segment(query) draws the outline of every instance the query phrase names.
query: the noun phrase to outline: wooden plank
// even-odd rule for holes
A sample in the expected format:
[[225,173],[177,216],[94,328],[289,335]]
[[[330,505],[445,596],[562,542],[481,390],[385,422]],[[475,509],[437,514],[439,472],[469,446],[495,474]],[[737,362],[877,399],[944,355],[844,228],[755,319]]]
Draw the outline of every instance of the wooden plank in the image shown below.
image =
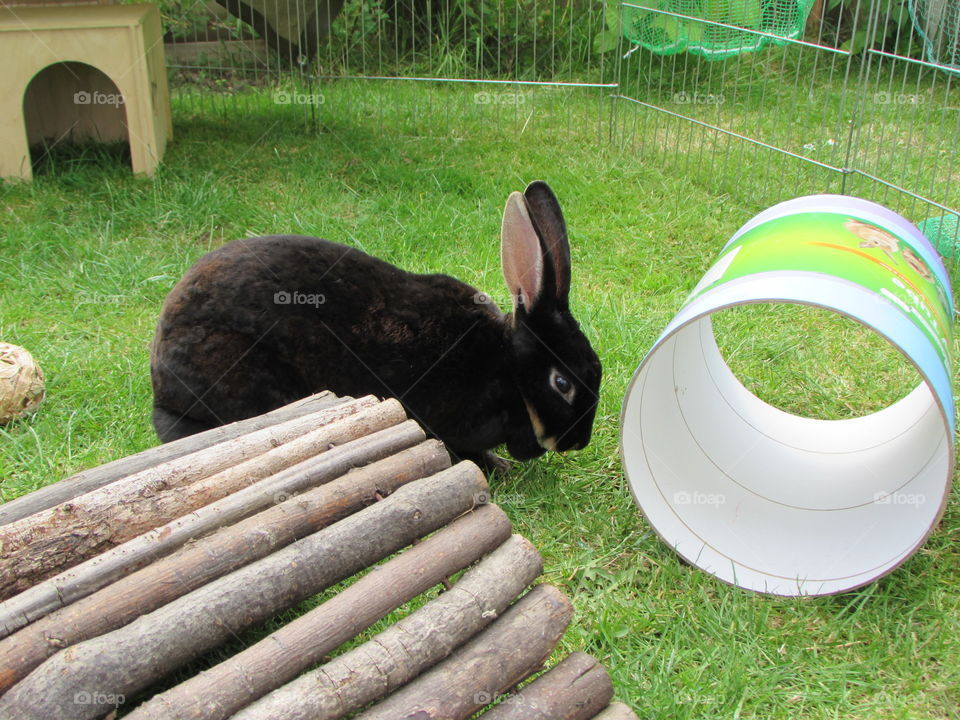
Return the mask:
[[325,391],[293,403],[266,414],[226,425],[145,450],[141,452],[79,473],[0,505],[0,526],[10,523],[67,501],[122,478],[228,440],[306,415],[331,406],[345,402],[354,398],[340,398],[329,392]]
[[263,480],[247,488],[135,538],[39,584],[0,604],[0,632],[5,635],[55,610],[81,598],[173,551],[191,539],[248,516],[276,502],[277,498],[333,479],[358,466],[385,457],[423,441],[425,437],[423,430],[411,419],[401,424],[343,445]]
[[[66,502],[0,528],[0,546],[4,550],[0,562],[0,600],[4,600],[68,568],[205,504],[201,493],[192,504],[181,502],[191,496],[188,486],[208,477],[215,486],[226,484],[228,489],[237,489],[228,479],[262,478],[323,451],[328,443],[346,441],[362,435],[368,419],[376,430],[402,422],[406,415],[400,403],[393,399],[379,403],[371,396],[338,405],[224,442],[126,477]],[[360,425],[344,424],[348,419],[358,421]]]
[[510,536],[511,524],[505,513],[494,505],[486,505],[461,517],[429,538],[374,569],[327,601],[224,662],[151,699],[127,716],[130,720],[225,720],[244,707],[318,662],[326,655],[408,601],[491,552]]
[[[91,720],[113,709],[117,696],[131,697],[180,665],[217,646],[244,630],[368,567],[473,508],[477,495],[489,489],[482,472],[474,464],[465,462],[432,476],[406,485],[382,501],[247,566],[207,584],[117,630],[62,650],[45,662],[0,698],[0,720],[50,720],[52,709],[56,709],[59,720]],[[74,700],[79,692],[91,702],[79,704]]]
[[590,720],[608,705],[613,695],[612,683],[607,672],[595,658],[585,653],[573,653],[558,664],[481,716],[482,720]]
[[261,39],[244,39],[240,40],[178,41],[164,43],[164,50],[168,66],[204,66],[213,64],[222,65],[226,63],[228,67],[234,67],[238,64],[243,67],[268,65],[269,50],[265,41]]
[[276,690],[234,715],[230,720],[338,720],[389,694],[445,658],[501,615],[515,598],[543,571],[543,560],[531,543],[520,535],[514,535],[474,568],[467,571],[452,588],[368,641]]
[[357,720],[464,720],[540,668],[555,647],[570,621],[574,609],[560,590],[550,585],[542,584],[530,591],[485,631],[443,662],[359,716]]
[[404,484],[440,471],[450,465],[449,455],[440,441],[428,440],[416,446],[347,473],[331,482],[298,495],[279,494],[280,503],[184,546],[174,553],[28,625],[0,642],[0,695],[61,649],[114,630],[216,579],[337,521],[373,503],[378,495],[388,495]]

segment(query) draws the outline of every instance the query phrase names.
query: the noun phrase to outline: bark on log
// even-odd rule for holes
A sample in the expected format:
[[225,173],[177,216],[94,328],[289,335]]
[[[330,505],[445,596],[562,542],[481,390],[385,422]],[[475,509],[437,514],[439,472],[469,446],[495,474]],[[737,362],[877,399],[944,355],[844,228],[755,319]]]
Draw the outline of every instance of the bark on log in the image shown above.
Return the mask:
[[613,687],[608,673],[595,658],[585,653],[573,653],[558,664],[481,716],[482,720],[590,720],[608,705],[613,695]]
[[468,570],[452,588],[370,640],[276,690],[234,715],[230,720],[337,720],[392,692],[440,661],[496,619],[509,605],[543,570],[542,558],[531,543],[519,535],[514,535],[473,569]]
[[622,703],[616,702],[611,704],[593,719],[595,720],[638,720],[637,715],[626,705]]
[[177,488],[254,459],[317,428],[368,410],[404,412],[397,401],[391,400],[377,405],[374,398],[369,397],[336,406],[243,436],[121,479],[99,489],[0,528],[0,546],[3,556],[0,562],[0,600],[6,599],[38,582],[164,522],[136,520],[143,511],[143,500],[149,502],[164,491]]
[[562,592],[553,586],[542,584],[533,589],[485,631],[436,667],[359,716],[356,720],[463,720],[540,668],[564,632],[572,615],[572,606]]
[[39,584],[0,604],[0,630],[4,636],[53,611],[90,594],[112,582],[168,554],[188,541],[222,526],[238,521],[271,505],[291,494],[331,480],[354,468],[389,456],[423,441],[426,434],[415,422],[411,420],[345,444],[263,480],[247,488],[131,540]]
[[96,467],[88,469],[0,505],[0,526],[50,508],[127,476],[183,456],[261,429],[273,426],[353,399],[349,397],[340,398],[327,390],[259,416],[239,421],[148,449],[136,454]]
[[[151,503],[142,503],[144,511],[161,520],[141,529],[145,531],[230,495],[251,485],[255,482],[336,447],[403,422],[408,418],[399,402],[391,399],[346,418],[321,427],[250,460],[175,490],[168,491],[159,496]],[[129,510],[122,518],[133,525]]]
[[0,695],[59,650],[116,629],[209,582],[335,522],[373,503],[377,493],[388,495],[404,484],[438,472],[450,465],[449,455],[441,442],[429,439],[419,445],[347,473],[327,484],[291,498],[233,525],[225,527],[126,577],[31,624],[0,642]]
[[[476,497],[489,489],[480,469],[466,461],[433,476],[408,484],[383,500],[331,526],[198,589],[117,630],[62,650],[46,661],[0,699],[0,720],[88,720],[111,710],[116,696],[131,697],[180,665],[217,646],[239,632],[373,564],[473,508]],[[74,702],[78,693],[87,693],[84,705]]]
[[224,662],[151,699],[127,716],[130,720],[224,720],[254,701],[293,678],[403,604],[494,550],[510,536],[511,524],[505,513],[495,505],[486,505],[462,517],[429,538],[381,565],[324,603]]

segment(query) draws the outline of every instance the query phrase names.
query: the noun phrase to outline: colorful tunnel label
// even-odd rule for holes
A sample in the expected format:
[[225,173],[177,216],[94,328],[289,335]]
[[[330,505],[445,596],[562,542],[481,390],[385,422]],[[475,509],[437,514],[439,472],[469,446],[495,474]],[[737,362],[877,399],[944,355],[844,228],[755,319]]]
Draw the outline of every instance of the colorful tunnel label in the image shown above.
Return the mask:
[[[875,220],[847,212],[810,211],[788,214],[768,219],[740,234],[724,248],[723,253],[688,297],[686,304],[725,283],[761,272],[827,274],[854,283],[875,293],[877,301],[895,305],[925,335],[949,374],[951,363],[952,332],[950,290],[929,258],[932,249],[923,248],[920,234],[913,236],[901,229],[881,226]],[[859,317],[866,314],[849,307],[850,314]]]

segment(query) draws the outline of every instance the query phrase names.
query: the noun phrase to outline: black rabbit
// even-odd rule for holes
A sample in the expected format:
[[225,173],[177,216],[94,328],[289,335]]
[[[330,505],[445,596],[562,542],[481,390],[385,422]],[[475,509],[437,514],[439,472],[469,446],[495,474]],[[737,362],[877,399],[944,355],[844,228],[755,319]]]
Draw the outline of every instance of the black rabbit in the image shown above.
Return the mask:
[[459,457],[495,466],[498,459],[488,451],[503,442],[519,461],[538,457],[547,450],[582,449],[590,440],[601,375],[601,363],[569,311],[570,255],[564,219],[555,196],[544,182],[535,182],[507,199],[502,226],[502,268],[515,307],[506,316],[478,290],[444,274],[412,274],[350,247],[306,236],[270,236],[234,241],[204,256],[191,267],[166,298],[152,347],[153,420],[159,437],[165,442],[229,422],[261,414],[323,389],[354,397],[366,394],[397,397],[411,416]]

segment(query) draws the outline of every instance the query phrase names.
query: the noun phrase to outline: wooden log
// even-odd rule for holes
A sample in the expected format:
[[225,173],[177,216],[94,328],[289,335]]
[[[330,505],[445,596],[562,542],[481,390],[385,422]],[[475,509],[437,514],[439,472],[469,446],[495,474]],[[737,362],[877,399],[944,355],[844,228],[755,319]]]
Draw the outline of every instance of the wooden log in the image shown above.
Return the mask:
[[551,669],[517,692],[504,699],[497,705],[482,715],[483,720],[590,720],[607,706],[613,695],[613,687],[608,673],[595,658],[585,653],[573,653]]
[[255,64],[264,69],[270,67],[271,48],[265,39],[248,39],[241,39],[169,42],[164,44],[164,54],[168,67],[175,66],[195,67],[199,64],[212,65],[222,67],[235,67],[242,64],[248,67]]
[[[338,446],[403,422],[408,418],[400,403],[390,400],[333,423],[321,427],[250,460],[178,489],[164,492],[149,503],[142,503],[144,513],[150,512],[150,525],[141,529],[145,531],[209,504],[251,485],[255,482]],[[131,503],[125,511],[125,522],[136,503]]]
[[88,469],[0,505],[0,526],[13,522],[50,508],[127,476],[229,440],[309,414],[354,399],[347,397],[341,398],[328,391],[323,391],[263,415],[239,421],[148,449],[136,454],[93,468]]
[[572,606],[562,592],[553,586],[542,584],[530,591],[486,630],[440,664],[357,717],[361,720],[463,720],[540,668],[564,632],[572,616]]
[[519,535],[514,535],[473,569],[468,570],[452,588],[368,641],[274,691],[234,715],[230,720],[338,720],[397,689],[440,661],[499,617],[509,605],[542,571],[542,558],[531,543]]
[[316,429],[246,462],[197,481],[177,490],[164,492],[149,507],[151,513],[168,521],[227,496],[297,463],[359,438],[402,423],[408,418],[402,406],[398,401],[390,399],[345,418]]
[[60,649],[114,630],[209,582],[335,522],[373,503],[377,494],[388,495],[404,484],[440,471],[451,464],[444,445],[437,440],[428,440],[416,446],[350,472],[327,484],[291,498],[237,523],[184,546],[174,553],[80,600],[38,620],[0,642],[0,695]]
[[[150,529],[135,520],[142,507],[137,501],[151,498],[168,489],[178,488],[261,455],[322,425],[326,425],[375,407],[392,414],[399,403],[394,400],[377,405],[375,398],[368,397],[321,410],[226,442],[121,479],[99,489],[0,528],[0,545],[3,555],[0,565],[0,600],[5,599],[60,571]],[[126,507],[135,507],[132,513],[126,511]]]
[[225,720],[247,705],[288,681],[403,604],[494,550],[510,536],[511,524],[505,513],[495,505],[484,505],[369,573],[324,603],[224,662],[151,699],[128,715],[129,720]]
[[88,595],[173,551],[188,541],[223,526],[237,521],[273,504],[291,494],[338,477],[353,468],[389,456],[424,440],[424,431],[411,420],[345,444],[263,480],[247,488],[131,540],[39,584],[0,604],[0,628],[4,636],[57,609]]
[[[0,698],[0,720],[88,720],[110,711],[117,696],[131,697],[178,666],[219,645],[239,632],[371,565],[473,508],[476,496],[488,489],[483,473],[473,463],[463,462],[445,471],[401,487],[389,497],[264,558],[216,580],[116,630],[57,652]],[[84,705],[73,702],[78,693],[87,693]]]
[[815,0],[806,21],[804,30],[806,37],[818,42],[822,39],[823,27],[822,29],[823,11],[823,0]]
[[610,704],[607,708],[597,715],[594,720],[638,720],[637,716],[626,704],[615,702]]

